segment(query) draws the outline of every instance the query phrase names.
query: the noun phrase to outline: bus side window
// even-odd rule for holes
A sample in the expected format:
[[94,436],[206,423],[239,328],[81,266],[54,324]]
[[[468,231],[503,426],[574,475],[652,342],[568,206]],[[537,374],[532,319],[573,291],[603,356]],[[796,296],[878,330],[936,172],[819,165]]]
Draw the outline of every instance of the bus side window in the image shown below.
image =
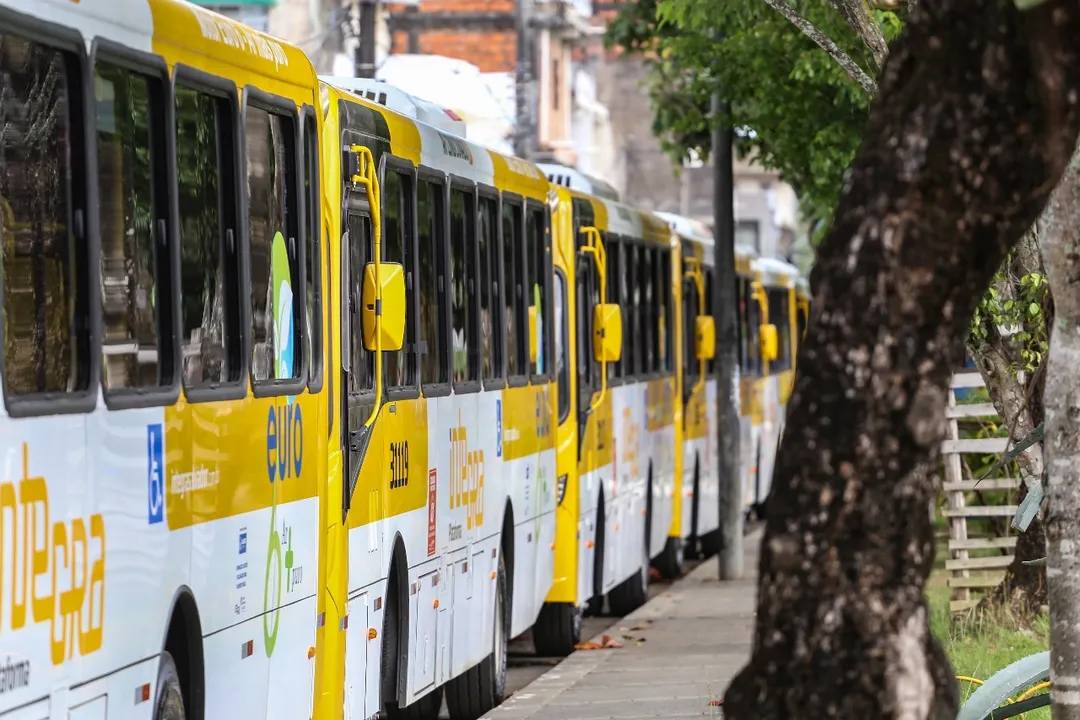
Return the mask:
[[656,308],[655,278],[654,259],[654,249],[642,246],[639,250],[639,282],[641,286],[641,301],[639,305],[638,326],[641,330],[642,336],[640,342],[643,349],[643,366],[639,368],[642,375],[649,375],[655,372],[657,359],[656,340],[658,326]]
[[500,290],[501,266],[499,260],[499,221],[498,202],[495,197],[481,195],[479,199],[479,229],[478,236],[480,267],[480,319],[482,354],[482,375],[485,380],[497,380],[503,377],[503,343],[502,302]]
[[567,305],[567,280],[561,270],[555,272],[554,311],[554,318],[557,329],[555,335],[555,357],[557,377],[558,405],[558,417],[560,424],[568,417],[570,408],[570,368],[568,356],[569,336],[568,316],[566,311]]
[[[624,301],[625,278],[623,276],[622,245],[620,237],[610,233],[605,247],[607,260],[607,295],[606,302],[621,305],[623,317],[627,317]],[[609,377],[619,378],[623,377],[625,361],[622,359],[609,365]],[[626,354],[625,349],[624,349],[623,358]],[[627,343],[624,338],[624,347]]]
[[91,388],[89,267],[85,231],[86,186],[71,159],[83,156],[87,139],[81,135],[82,117],[73,123],[70,115],[81,111],[82,83],[77,59],[63,52],[4,32],[0,37],[0,75],[3,79],[5,124],[0,155],[0,237],[3,246],[4,384],[5,396],[81,392]]
[[658,350],[659,348],[659,371],[667,376],[672,372],[673,366],[672,355],[673,357],[672,286],[671,257],[670,250],[661,248],[658,252],[658,289],[660,306]]
[[[347,232],[348,246],[342,249],[348,253],[348,297],[343,299],[344,306],[348,309],[347,317],[342,320],[348,323],[349,348],[342,348],[349,353],[348,394],[354,396],[374,390],[374,354],[365,349],[363,338],[362,307],[361,303],[365,266],[372,258],[372,224],[368,214],[350,211],[347,216]],[[350,418],[349,430],[358,429]]]
[[321,390],[323,382],[323,339],[322,268],[320,202],[318,166],[319,146],[315,116],[310,112],[305,114],[303,124],[304,156],[304,187],[306,195],[306,283],[307,291],[306,304],[307,326],[306,340],[308,357],[309,391],[315,393]]
[[478,381],[480,377],[479,346],[475,297],[478,286],[476,260],[475,196],[471,192],[452,187],[450,207],[451,291],[452,342],[453,354],[453,380],[455,384]]
[[551,279],[551,254],[544,210],[535,204],[530,202],[527,209],[526,220],[526,229],[528,276],[527,305],[533,307],[537,320],[537,341],[538,345],[537,362],[532,364],[530,374],[534,376],[544,376],[549,371],[547,354],[550,350],[548,340],[551,334],[551,320],[548,316],[550,305]]
[[301,328],[306,316],[303,304],[296,169],[296,123],[292,117],[249,104],[245,109],[245,136],[248,190],[251,303],[252,378],[256,383],[300,378],[303,369]]
[[767,294],[769,310],[769,322],[777,327],[777,358],[770,366],[770,371],[780,372],[791,368],[790,327],[789,308],[787,300],[789,292],[785,289],[768,289]]
[[418,241],[420,256],[420,339],[421,381],[424,386],[449,383],[450,377],[446,355],[449,348],[446,317],[446,276],[444,212],[445,204],[443,186],[439,183],[421,179],[418,183],[417,215]]
[[96,66],[94,81],[98,137],[98,181],[100,204],[103,381],[107,395],[126,390],[170,386],[178,379],[173,328],[173,279],[169,237],[169,214],[164,87],[162,79],[99,61]]
[[688,398],[700,375],[700,363],[696,355],[695,326],[699,308],[698,296],[696,284],[691,278],[685,278],[683,282],[683,307],[684,313],[683,328],[683,335],[684,345],[683,349],[684,381],[684,395]]
[[[703,268],[705,295],[703,305],[701,309],[701,314],[708,316],[715,315],[713,294],[714,268]],[[713,375],[716,361],[715,354],[713,358],[706,361],[706,371],[708,378]]]
[[412,209],[413,187],[413,176],[387,167],[381,188],[382,195],[383,227],[382,261],[390,263],[400,263],[404,269],[406,292],[405,321],[405,334],[402,348],[395,352],[387,352],[383,359],[389,389],[415,388],[417,374],[415,296],[416,288],[414,262],[414,226]]
[[235,209],[236,179],[234,164],[234,112],[232,104],[225,98],[178,85],[175,90],[177,173],[181,235],[181,304],[184,384],[188,389],[228,382],[240,382],[243,366],[240,326],[240,266]]
[[502,205],[502,253],[503,267],[507,362],[507,374],[509,378],[526,375],[528,366],[528,332],[527,321],[522,320],[524,308],[523,245],[521,241],[522,223],[522,206],[516,202],[509,202],[504,198]]

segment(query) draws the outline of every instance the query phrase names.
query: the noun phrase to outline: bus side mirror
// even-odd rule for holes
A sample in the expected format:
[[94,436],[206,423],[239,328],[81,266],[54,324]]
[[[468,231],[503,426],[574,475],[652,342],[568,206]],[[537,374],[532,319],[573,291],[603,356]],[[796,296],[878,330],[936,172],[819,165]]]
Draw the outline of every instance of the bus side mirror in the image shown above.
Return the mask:
[[760,326],[760,342],[762,359],[767,362],[772,362],[777,358],[778,352],[778,340],[777,329],[774,324],[764,324]]
[[538,362],[539,356],[537,308],[534,304],[528,308],[529,355],[529,362],[534,365]]
[[619,305],[609,303],[594,305],[593,320],[594,333],[593,340],[593,351],[596,362],[601,363],[608,363],[617,362],[621,359],[622,339],[622,326],[621,309]]
[[715,356],[716,343],[715,340],[715,326],[713,317],[700,315],[695,318],[695,343],[696,359],[705,361],[712,360]]
[[[378,275],[381,282],[381,342],[383,351],[399,351],[403,345],[405,325],[405,311],[406,307],[404,273],[402,265],[398,263],[380,263]],[[376,304],[375,299],[376,277],[376,267],[374,263],[368,263],[365,268],[362,296],[362,321],[365,350],[376,351]]]

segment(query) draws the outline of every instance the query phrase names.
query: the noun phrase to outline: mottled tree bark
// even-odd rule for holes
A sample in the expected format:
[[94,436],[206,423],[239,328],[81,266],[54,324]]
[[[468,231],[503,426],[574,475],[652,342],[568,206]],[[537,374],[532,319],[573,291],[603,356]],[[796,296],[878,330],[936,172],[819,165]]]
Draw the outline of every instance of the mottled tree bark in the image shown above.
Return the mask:
[[1080,257],[1080,152],[1070,162],[1069,170],[1056,190],[1040,224],[1041,246],[1048,278],[1054,295],[1054,318],[1046,369],[1045,422],[1045,444],[1047,508],[1046,531],[1048,556],[1047,571],[1051,626],[1051,676],[1053,701],[1052,712],[1055,720],[1075,720],[1080,718],[1080,422]]
[[926,510],[934,486],[917,468],[936,458],[944,431],[944,406],[950,371],[961,359],[972,310],[1008,251],[1038,216],[1076,144],[1080,57],[1073,48],[1080,33],[1080,0],[1051,0],[1025,12],[1002,0],[942,0],[919,4],[885,64],[877,104],[812,277],[814,300],[810,331],[803,347],[774,479],[760,565],[753,658],[727,689],[725,718],[955,718],[958,690],[945,654],[931,634],[923,591],[933,558],[931,526]]
[[[1032,375],[1018,376],[1015,369],[1022,364],[1021,347],[1000,333],[998,327],[987,327],[985,339],[972,341],[968,348],[984,380],[991,401],[1006,427],[1014,444],[1025,440],[1043,420],[1043,394],[1045,374],[1042,366]],[[1026,530],[1019,535],[1013,559],[1001,583],[984,597],[982,606],[1008,604],[1013,612],[1021,616],[1028,616],[1038,612],[1047,602],[1047,589],[1044,568],[1024,563],[1045,557],[1046,545],[1044,528],[1040,517],[1036,516]],[[1020,295],[1019,284],[1022,278],[1033,273],[1045,273],[1040,253],[1037,233],[1033,231],[1024,235],[1013,251],[1008,266],[995,278],[994,287],[1000,300],[1015,299]],[[1030,483],[1042,483],[1044,467],[1042,443],[1036,443],[1017,457],[1024,482],[1019,498],[1022,502]],[[1042,309],[1045,317],[1052,318],[1052,302],[1048,296]]]

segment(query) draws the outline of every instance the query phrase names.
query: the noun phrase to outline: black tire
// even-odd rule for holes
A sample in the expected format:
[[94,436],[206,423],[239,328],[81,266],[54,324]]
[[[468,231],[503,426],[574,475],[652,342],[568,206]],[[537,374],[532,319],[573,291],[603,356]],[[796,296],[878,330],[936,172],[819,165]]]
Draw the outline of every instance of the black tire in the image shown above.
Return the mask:
[[603,566],[605,549],[604,545],[606,526],[606,515],[602,493],[599,498],[597,512],[596,529],[594,547],[593,586],[591,597],[586,601],[585,614],[594,617],[603,615],[605,597],[603,591]]
[[720,529],[717,529],[703,535],[700,542],[702,551],[701,558],[706,559],[712,557],[719,551],[720,541]]
[[186,712],[178,674],[173,658],[169,652],[163,651],[160,656],[157,683],[157,690],[153,716],[154,720],[185,720]]
[[532,632],[536,654],[542,657],[564,657],[570,654],[581,640],[581,626],[584,613],[582,608],[572,603],[544,603]]
[[504,700],[506,695],[507,646],[510,629],[510,617],[509,598],[503,553],[499,555],[493,652],[477,665],[448,683],[446,695],[448,709],[452,720],[477,720]]
[[380,666],[380,704],[384,717],[395,717],[394,713],[398,710],[397,684],[398,660],[399,656],[398,600],[394,576],[392,572],[387,587],[383,621]]
[[684,564],[683,542],[681,538],[668,536],[664,549],[654,563],[662,578],[669,580],[675,580],[682,576]]

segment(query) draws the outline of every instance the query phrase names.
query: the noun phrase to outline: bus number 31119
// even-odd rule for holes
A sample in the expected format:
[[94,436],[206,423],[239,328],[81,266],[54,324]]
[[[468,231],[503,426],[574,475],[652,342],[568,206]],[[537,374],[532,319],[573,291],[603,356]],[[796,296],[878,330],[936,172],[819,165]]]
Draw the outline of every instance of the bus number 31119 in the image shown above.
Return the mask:
[[408,468],[408,441],[390,443],[390,489],[405,487],[408,483],[409,475]]

